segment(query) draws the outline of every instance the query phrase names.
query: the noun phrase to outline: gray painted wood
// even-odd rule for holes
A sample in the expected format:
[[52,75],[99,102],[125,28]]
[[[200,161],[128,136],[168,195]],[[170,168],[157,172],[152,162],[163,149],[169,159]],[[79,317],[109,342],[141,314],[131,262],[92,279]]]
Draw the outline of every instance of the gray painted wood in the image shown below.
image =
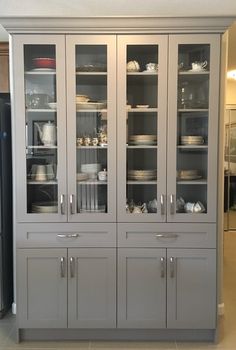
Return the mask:
[[[17,319],[19,328],[63,328],[67,327],[67,249],[19,249],[17,252]],[[65,276],[61,278],[60,260],[63,256],[65,263]]]
[[59,224],[43,223],[41,224],[17,224],[17,230],[16,243],[18,248],[27,248],[32,247],[36,248],[61,247],[67,248],[72,247],[112,247],[116,247],[116,224],[108,223],[79,223],[73,223]]
[[[167,327],[175,329],[183,328],[184,329],[214,329],[216,326],[216,249],[168,249],[167,252]],[[174,276],[171,277],[170,257],[174,257]]]
[[[66,132],[66,122],[65,118],[66,112],[65,89],[65,43],[64,36],[43,35],[36,35],[32,36],[26,35],[16,35],[12,40],[12,55],[16,57],[12,71],[12,78],[14,81],[14,91],[12,96],[12,100],[14,113],[14,131],[15,139],[13,152],[14,156],[14,166],[17,170],[16,176],[16,216],[18,222],[66,222],[66,215],[61,215],[59,203],[61,193],[66,195]],[[26,117],[25,96],[24,53],[24,45],[55,45],[56,51],[56,70],[57,114],[57,156],[58,198],[58,213],[42,214],[27,213],[27,197],[26,188],[27,184],[26,163],[26,134],[25,125]]]
[[161,247],[165,248],[169,247],[182,248],[216,248],[216,224],[173,224],[167,223],[163,224],[143,223],[139,223],[138,225],[130,223],[118,223],[118,247],[141,247],[139,248],[148,247]]
[[166,16],[160,17],[152,15],[154,16],[110,16],[56,17],[20,17],[16,16],[12,17],[1,17],[0,22],[9,33],[40,33],[44,32],[59,33],[122,33],[150,33],[154,34],[159,33],[201,33],[214,32],[221,33],[225,32],[230,25],[234,22],[235,16],[207,16],[201,17],[197,16],[191,17],[170,17]]
[[[169,47],[169,58],[168,91],[169,100],[168,107],[168,139],[167,170],[167,221],[172,222],[215,222],[217,207],[216,203],[217,199],[217,158],[218,128],[219,113],[218,106],[219,88],[220,54],[220,35],[214,34],[202,35],[176,35],[170,36]],[[176,186],[177,154],[176,150],[177,140],[177,99],[178,93],[176,81],[178,74],[178,47],[181,44],[210,44],[210,61],[208,64],[210,68],[209,79],[209,101],[208,124],[208,136],[207,185],[207,213],[201,214],[186,214],[179,213],[171,214],[170,205],[170,196],[174,194],[174,202],[176,199]]]
[[[167,111],[167,51],[168,37],[159,35],[126,35],[118,37],[118,85],[117,134],[118,132],[117,141],[117,171],[118,179],[117,183],[118,189],[118,221],[123,222],[166,222],[166,210],[163,214],[160,209],[161,203],[161,195],[166,195],[166,145]],[[157,139],[158,147],[156,153],[157,177],[157,183],[149,200],[150,201],[156,198],[158,203],[157,213],[139,214],[126,213],[126,204],[127,196],[126,192],[127,174],[126,168],[127,166],[127,150],[126,146],[127,124],[127,117],[129,118],[130,114],[127,110],[127,59],[127,46],[151,45],[155,46],[158,51],[158,67],[157,94],[156,98],[158,110],[156,114],[157,121]],[[148,124],[149,114],[147,111],[145,124]],[[144,159],[141,167],[145,166]],[[128,101],[130,105],[134,101]],[[150,152],[148,157],[151,157]]]
[[[116,222],[116,56],[116,37],[102,35],[98,36],[94,35],[79,35],[77,36],[66,36],[66,50],[67,59],[66,63],[67,75],[67,129],[68,155],[68,195],[73,195],[75,199],[74,205],[74,213],[72,216],[68,207],[68,221],[73,222]],[[77,213],[77,196],[76,173],[76,165],[77,161],[76,156],[76,78],[76,64],[75,60],[76,54],[76,45],[105,45],[107,49],[107,121],[108,119],[107,128],[108,143],[107,152],[107,168],[108,174],[107,197],[107,213]],[[99,87],[95,86],[95,90]],[[90,118],[91,116],[86,117]]]
[[[165,263],[166,259],[166,249],[150,249],[120,248],[118,251],[118,308],[117,312],[118,322],[118,328],[166,328],[166,267]],[[164,266],[163,277],[161,277],[161,258],[164,258]]]
[[[91,249],[69,249],[68,252],[68,310],[68,327],[73,328],[116,328],[116,249]],[[70,258],[73,258],[74,269],[74,273],[71,274]]]

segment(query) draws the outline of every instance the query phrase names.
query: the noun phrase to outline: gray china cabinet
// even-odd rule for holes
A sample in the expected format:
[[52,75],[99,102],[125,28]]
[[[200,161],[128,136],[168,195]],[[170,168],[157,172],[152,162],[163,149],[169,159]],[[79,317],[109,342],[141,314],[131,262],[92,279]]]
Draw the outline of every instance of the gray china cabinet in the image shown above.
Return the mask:
[[122,18],[54,19],[50,23],[40,17],[31,23],[29,19],[0,19],[11,34],[11,61],[13,114],[15,227],[17,328],[20,339],[166,339],[213,340],[217,333],[217,251],[218,144],[221,37],[231,18],[189,19]]

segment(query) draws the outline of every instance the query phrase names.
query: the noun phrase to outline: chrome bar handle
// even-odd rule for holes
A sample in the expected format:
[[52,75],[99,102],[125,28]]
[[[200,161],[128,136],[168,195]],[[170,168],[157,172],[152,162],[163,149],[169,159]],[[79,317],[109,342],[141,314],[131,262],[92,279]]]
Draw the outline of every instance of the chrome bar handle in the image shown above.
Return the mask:
[[60,269],[61,277],[64,278],[65,276],[65,259],[66,258],[62,257],[60,259]]
[[160,197],[161,209],[161,215],[165,215],[165,197],[162,193]]
[[65,211],[65,195],[63,194],[61,194],[60,199],[60,205],[61,215],[65,215],[66,214]]
[[75,214],[74,211],[74,195],[72,194],[71,193],[69,197],[70,207],[70,213],[71,215]]
[[175,258],[174,257],[170,257],[170,277],[173,278],[174,278],[175,274]]
[[71,278],[75,277],[75,261],[74,257],[70,257],[70,276]]
[[164,278],[165,276],[165,258],[163,257],[160,258],[161,268],[161,278]]
[[173,215],[175,214],[175,209],[174,196],[172,193],[170,196],[170,214]]
[[79,237],[79,234],[75,233],[73,234],[57,234],[57,237],[60,238],[75,238]]
[[162,234],[156,234],[155,236],[158,238],[170,238],[168,239],[174,238],[178,238],[178,234],[172,233],[166,233]]

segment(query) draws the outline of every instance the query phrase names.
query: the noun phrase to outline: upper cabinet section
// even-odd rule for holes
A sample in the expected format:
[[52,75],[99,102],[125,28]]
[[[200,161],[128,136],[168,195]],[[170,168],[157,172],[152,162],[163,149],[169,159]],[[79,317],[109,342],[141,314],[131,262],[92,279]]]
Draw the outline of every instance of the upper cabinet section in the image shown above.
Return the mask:
[[14,137],[16,160],[17,217],[19,221],[48,222],[117,222],[170,222],[212,222],[216,220],[218,112],[220,34],[154,35],[145,35],[18,35],[13,37],[14,111]]
[[145,222],[166,221],[165,199],[166,185],[166,159],[167,85],[167,36],[147,35],[135,36],[119,36],[118,41],[118,74],[119,78],[118,85],[118,137],[117,141],[118,153],[118,215],[119,221],[132,222],[136,221]]
[[40,36],[34,35],[14,37],[14,53],[13,57],[17,58],[14,63],[15,85],[15,108],[18,117],[15,121],[16,125],[17,179],[17,214],[20,221],[73,221],[87,222],[96,221],[116,221],[116,62],[116,36],[48,36]]
[[167,221],[196,222],[214,222],[216,218],[217,159],[218,119],[219,73],[220,36],[216,35],[172,35],[169,42],[169,78],[168,95],[169,99],[168,110],[168,170],[167,185],[168,204]]

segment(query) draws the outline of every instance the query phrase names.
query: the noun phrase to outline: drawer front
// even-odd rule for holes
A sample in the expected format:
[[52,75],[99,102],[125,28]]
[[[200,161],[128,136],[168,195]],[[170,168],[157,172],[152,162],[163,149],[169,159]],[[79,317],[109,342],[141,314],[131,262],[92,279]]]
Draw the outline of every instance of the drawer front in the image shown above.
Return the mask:
[[92,223],[90,224],[18,224],[16,228],[16,243],[18,248],[37,247],[112,247],[116,247],[116,224],[98,224]]
[[186,248],[190,247],[197,248],[216,248],[216,224],[146,224],[142,223],[136,224],[120,223],[122,224],[118,224],[118,247],[177,247]]

